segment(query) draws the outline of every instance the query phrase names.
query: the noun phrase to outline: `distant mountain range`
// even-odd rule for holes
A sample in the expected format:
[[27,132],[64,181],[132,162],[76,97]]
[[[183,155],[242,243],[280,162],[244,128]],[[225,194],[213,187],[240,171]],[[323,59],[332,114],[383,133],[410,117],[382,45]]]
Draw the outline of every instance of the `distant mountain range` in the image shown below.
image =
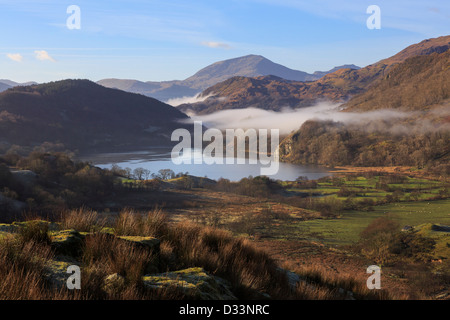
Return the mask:
[[175,108],[152,98],[119,90],[106,88],[88,80],[64,80],[39,85],[17,86],[4,92],[0,93],[0,146],[4,149],[14,145],[27,146],[32,148],[47,142],[54,144],[61,143],[68,149],[86,152],[135,150],[144,146],[167,145],[170,141],[170,136],[173,130],[185,126],[177,120],[188,119],[186,115]]
[[10,88],[17,86],[25,86],[37,84],[38,83],[33,81],[24,83],[19,83],[6,79],[0,79],[0,92],[2,92]]
[[11,86],[4,83],[0,82],[0,92],[2,92],[10,88],[11,88]]
[[[254,107],[279,111],[284,106],[295,108],[311,105],[318,100],[346,101],[342,108],[352,111],[363,111],[381,109],[393,109],[428,112],[427,117],[433,115],[436,121],[450,122],[449,117],[435,111],[447,111],[450,104],[450,35],[420,42],[405,49],[391,57],[360,69],[352,65],[347,68],[337,68],[333,73],[316,73],[317,81],[298,81],[311,75],[275,64],[260,56],[250,56],[219,62],[201,70],[193,76],[183,81],[184,85],[165,82],[152,84],[157,92],[180,92],[185,89],[197,90],[220,79],[227,79],[205,89],[200,96],[206,99],[202,102],[182,105],[176,108],[152,98],[103,86],[88,80],[66,80],[37,85],[30,83],[21,84],[6,80],[0,80],[0,88],[5,87],[10,89],[0,93],[0,151],[15,145],[34,147],[47,142],[64,144],[67,148],[84,152],[108,152],[139,149],[145,146],[170,144],[170,133],[176,128],[190,126],[181,124],[179,120],[189,119],[185,113],[193,111],[197,114],[206,114],[226,109]],[[134,80],[115,80],[122,84],[127,84],[126,90],[137,90],[138,84]],[[257,75],[261,73],[277,73],[291,80],[274,75]],[[238,72],[242,72],[253,76],[230,76]],[[146,90],[152,83],[144,83],[142,90]]]
[[318,71],[312,74],[301,71],[294,70],[273,62],[263,56],[257,55],[249,55],[241,57],[217,62],[202,69],[190,77],[184,80],[180,80],[157,82],[144,82],[136,80],[112,79],[104,79],[97,82],[99,84],[109,88],[115,88],[129,92],[138,93],[152,97],[162,101],[167,101],[171,99],[184,97],[193,96],[210,87],[222,81],[224,81],[236,76],[253,77],[273,75],[287,80],[302,81],[313,81],[319,79],[329,73],[342,68],[360,69],[354,65],[347,65],[336,67],[329,71]]
[[[444,99],[448,92],[449,74],[448,63],[441,55],[450,49],[450,35],[426,40],[410,46],[393,56],[363,68],[358,69],[350,68],[339,68],[332,73],[328,73],[317,80],[308,82],[290,81],[275,77],[235,77],[219,83],[203,91],[199,96],[203,101],[195,103],[181,105],[177,108],[187,113],[207,114],[226,109],[235,109],[251,107],[277,111],[284,107],[296,108],[313,105],[316,100],[327,100],[337,102],[344,102],[351,98],[356,99],[349,103],[353,111],[359,108],[363,110],[368,109],[367,101],[372,100],[370,109],[392,106],[389,102],[398,101],[403,94],[397,90],[407,86],[411,96],[420,93],[415,88],[423,88],[422,95],[432,91],[441,97],[437,100]],[[379,83],[387,77],[401,81],[401,86],[389,90],[390,94],[383,104],[376,103],[388,95],[380,89],[385,87]],[[372,86],[376,87],[378,95],[374,95],[374,91],[368,91]],[[403,75],[400,80],[396,73],[401,71]],[[411,61],[407,60],[415,57],[426,57]],[[428,88],[430,83],[434,84],[436,88]],[[428,67],[420,67],[419,61]],[[434,54],[440,57],[430,58]],[[403,101],[412,100],[404,97]],[[401,64],[407,64],[400,68]],[[431,101],[432,97],[426,100]]]

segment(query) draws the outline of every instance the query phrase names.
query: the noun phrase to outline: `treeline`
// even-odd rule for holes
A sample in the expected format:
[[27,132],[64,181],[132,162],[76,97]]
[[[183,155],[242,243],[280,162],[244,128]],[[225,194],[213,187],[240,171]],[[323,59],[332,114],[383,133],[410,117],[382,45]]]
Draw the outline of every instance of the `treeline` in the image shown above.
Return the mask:
[[136,168],[132,169],[128,167],[123,168],[117,165],[118,164],[113,164],[110,170],[113,174],[129,179],[137,180],[139,181],[152,179],[165,180],[173,179],[182,177],[188,175],[188,172],[183,173],[183,172],[176,173],[170,169],[160,169],[157,173],[153,173],[149,170],[145,168],[141,167]]
[[228,179],[220,178],[216,184],[208,186],[215,191],[228,192],[247,196],[256,197],[267,198],[276,193],[282,189],[278,182],[265,176],[259,176],[255,177],[249,176],[238,181],[234,182]]
[[115,177],[111,171],[94,167],[85,162],[74,162],[65,153],[48,153],[34,151],[26,157],[14,156],[6,156],[0,157],[0,210],[2,219],[6,219],[12,215],[25,211],[31,211],[44,213],[53,212],[67,208],[92,205],[113,192]]
[[299,130],[282,142],[280,149],[280,158],[288,162],[317,164],[331,166],[349,165],[358,166],[396,166],[400,165],[411,166],[416,166],[420,168],[429,167],[439,173],[450,175],[450,165],[448,160],[450,153],[450,132],[442,130],[426,132],[400,132],[396,133],[392,130],[367,130],[361,125],[347,125],[339,122],[327,121],[310,121],[304,123]]

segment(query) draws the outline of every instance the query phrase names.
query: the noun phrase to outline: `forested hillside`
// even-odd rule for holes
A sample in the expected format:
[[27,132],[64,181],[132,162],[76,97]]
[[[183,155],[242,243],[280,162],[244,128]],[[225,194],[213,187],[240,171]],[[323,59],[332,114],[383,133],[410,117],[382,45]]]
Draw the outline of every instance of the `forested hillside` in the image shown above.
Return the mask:
[[64,80],[45,84],[12,88],[0,94],[0,137],[3,151],[13,145],[33,147],[48,142],[54,144],[60,143],[70,150],[120,150],[153,145],[167,144],[170,140],[170,134],[174,128],[182,127],[178,120],[188,118],[185,114],[155,99],[114,89],[105,88],[88,80]]

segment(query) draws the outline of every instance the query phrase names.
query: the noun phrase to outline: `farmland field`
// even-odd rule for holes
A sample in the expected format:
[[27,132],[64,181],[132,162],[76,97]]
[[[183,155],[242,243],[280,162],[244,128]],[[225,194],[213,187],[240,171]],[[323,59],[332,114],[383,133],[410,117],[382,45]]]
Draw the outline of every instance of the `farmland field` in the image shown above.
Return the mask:
[[414,226],[427,223],[450,225],[450,200],[439,200],[437,201],[426,201],[395,203],[386,205],[376,206],[373,211],[356,211],[344,212],[341,218],[335,219],[318,219],[298,222],[296,225],[298,228],[298,234],[308,239],[322,241],[327,244],[334,245],[343,245],[355,243],[359,238],[359,234],[370,222],[379,217],[388,217],[398,222],[402,225],[410,225]]

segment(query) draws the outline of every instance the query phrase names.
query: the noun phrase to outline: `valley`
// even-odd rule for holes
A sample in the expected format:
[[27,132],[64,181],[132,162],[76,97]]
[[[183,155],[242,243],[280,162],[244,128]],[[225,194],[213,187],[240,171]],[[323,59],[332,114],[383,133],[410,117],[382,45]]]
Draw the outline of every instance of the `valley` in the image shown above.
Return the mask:
[[[341,300],[450,300],[450,190],[449,69],[450,35],[414,43],[393,56],[360,68],[354,65],[344,65],[325,72],[306,73],[279,65],[259,55],[248,55],[211,64],[183,81],[146,82],[134,80],[106,79],[98,81],[69,79],[41,84],[2,82],[0,98],[0,275],[10,281],[0,287],[0,297],[8,299],[89,299],[136,300],[140,299]],[[190,137],[195,117],[219,117],[223,126],[240,124],[237,113],[226,116],[222,112],[245,112],[244,119],[284,130],[277,152],[281,161],[279,176],[264,176],[244,165],[240,167],[176,166],[168,154],[174,144],[173,133],[177,128]],[[89,280],[85,291],[73,292],[64,287],[60,267],[70,263],[79,265]],[[383,289],[374,291],[367,288],[367,266],[381,266]],[[161,101],[194,95],[202,101],[174,106]],[[226,148],[222,133],[229,127],[219,127],[220,147]],[[30,275],[32,286],[27,287],[23,277]],[[207,125],[196,130],[201,134]]]

